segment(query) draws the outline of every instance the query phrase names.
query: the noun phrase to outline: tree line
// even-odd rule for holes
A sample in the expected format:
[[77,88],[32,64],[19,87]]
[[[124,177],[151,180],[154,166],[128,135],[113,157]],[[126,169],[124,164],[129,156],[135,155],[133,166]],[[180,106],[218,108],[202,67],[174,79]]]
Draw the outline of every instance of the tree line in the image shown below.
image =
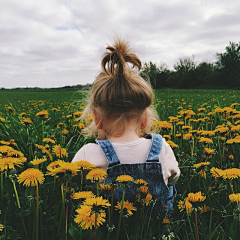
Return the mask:
[[160,88],[240,88],[240,42],[238,43],[230,42],[223,53],[215,53],[216,61],[212,63],[205,61],[198,64],[194,61],[194,56],[190,57],[189,56],[180,58],[174,66],[174,70],[169,70],[166,64],[162,64],[159,66],[152,62],[144,63],[140,75],[145,79],[151,82],[153,88],[157,89]]

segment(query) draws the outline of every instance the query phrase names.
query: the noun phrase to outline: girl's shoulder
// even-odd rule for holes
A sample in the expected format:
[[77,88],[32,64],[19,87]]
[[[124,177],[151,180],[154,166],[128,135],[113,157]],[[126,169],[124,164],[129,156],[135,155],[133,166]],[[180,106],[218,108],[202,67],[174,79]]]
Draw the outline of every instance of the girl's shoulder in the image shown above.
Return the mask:
[[89,143],[85,145],[80,148],[76,153],[72,161],[74,162],[75,161],[79,161],[79,159],[83,160],[87,160],[85,159],[93,156],[90,155],[96,155],[100,153],[101,151],[100,146],[99,148],[98,144],[94,143]]

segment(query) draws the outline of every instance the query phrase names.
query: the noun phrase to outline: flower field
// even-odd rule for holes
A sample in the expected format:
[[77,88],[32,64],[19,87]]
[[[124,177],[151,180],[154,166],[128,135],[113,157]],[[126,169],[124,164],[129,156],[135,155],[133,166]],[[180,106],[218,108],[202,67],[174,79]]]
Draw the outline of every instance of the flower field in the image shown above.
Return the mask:
[[[157,90],[155,104],[161,121],[151,123],[158,127],[158,131],[168,142],[174,151],[181,170],[181,175],[176,185],[177,193],[172,214],[166,217],[163,205],[160,214],[154,214],[155,197],[148,190],[148,183],[141,179],[135,179],[127,175],[121,175],[110,184],[102,184],[108,174],[87,161],[80,160],[74,164],[70,162],[78,149],[85,144],[95,140],[82,137],[81,132],[87,123],[79,120],[84,108],[83,93],[70,90],[35,90],[0,90],[0,239],[112,239],[146,240],[155,239],[193,239],[210,240],[220,239],[238,240],[240,233],[240,90]],[[137,188],[137,194],[134,202],[124,201],[124,195],[130,185]],[[113,192],[118,188],[123,188],[123,199],[119,202],[113,202]],[[86,121],[93,121],[90,115]]]

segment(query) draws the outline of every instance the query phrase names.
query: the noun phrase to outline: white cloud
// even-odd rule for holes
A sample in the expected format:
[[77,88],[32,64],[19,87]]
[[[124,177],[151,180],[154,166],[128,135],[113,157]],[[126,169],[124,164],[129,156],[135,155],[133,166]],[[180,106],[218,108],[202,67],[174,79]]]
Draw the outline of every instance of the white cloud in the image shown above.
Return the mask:
[[158,63],[164,62],[171,68],[180,57],[194,55],[197,62],[204,60],[214,61],[216,52],[223,52],[230,41],[239,42],[240,24],[240,17],[239,13],[240,1],[234,0],[230,4],[223,0],[206,1],[208,0],[196,1],[184,0],[166,1],[152,0],[148,1],[140,0],[127,1],[123,0],[107,0],[103,1],[89,0],[21,0],[2,0],[0,11],[0,87],[32,86],[51,87],[89,83],[93,82],[100,69],[101,56],[107,44],[112,43],[114,35],[119,35],[128,39],[132,44],[142,61],[152,61]]

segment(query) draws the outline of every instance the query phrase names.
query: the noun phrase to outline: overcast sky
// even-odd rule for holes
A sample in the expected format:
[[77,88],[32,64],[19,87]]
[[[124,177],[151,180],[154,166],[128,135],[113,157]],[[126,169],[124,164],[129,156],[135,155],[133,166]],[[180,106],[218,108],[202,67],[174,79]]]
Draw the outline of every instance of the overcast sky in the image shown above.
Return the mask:
[[157,64],[166,63],[171,70],[179,58],[193,55],[196,63],[203,61],[216,62],[215,54],[224,52],[229,42],[240,43],[240,0],[234,0],[229,1],[221,0],[111,0],[0,0],[0,87],[57,87],[80,84],[92,83],[100,70],[100,62],[106,46],[113,41],[115,35],[121,36],[132,43],[132,47],[143,62],[151,61]]

